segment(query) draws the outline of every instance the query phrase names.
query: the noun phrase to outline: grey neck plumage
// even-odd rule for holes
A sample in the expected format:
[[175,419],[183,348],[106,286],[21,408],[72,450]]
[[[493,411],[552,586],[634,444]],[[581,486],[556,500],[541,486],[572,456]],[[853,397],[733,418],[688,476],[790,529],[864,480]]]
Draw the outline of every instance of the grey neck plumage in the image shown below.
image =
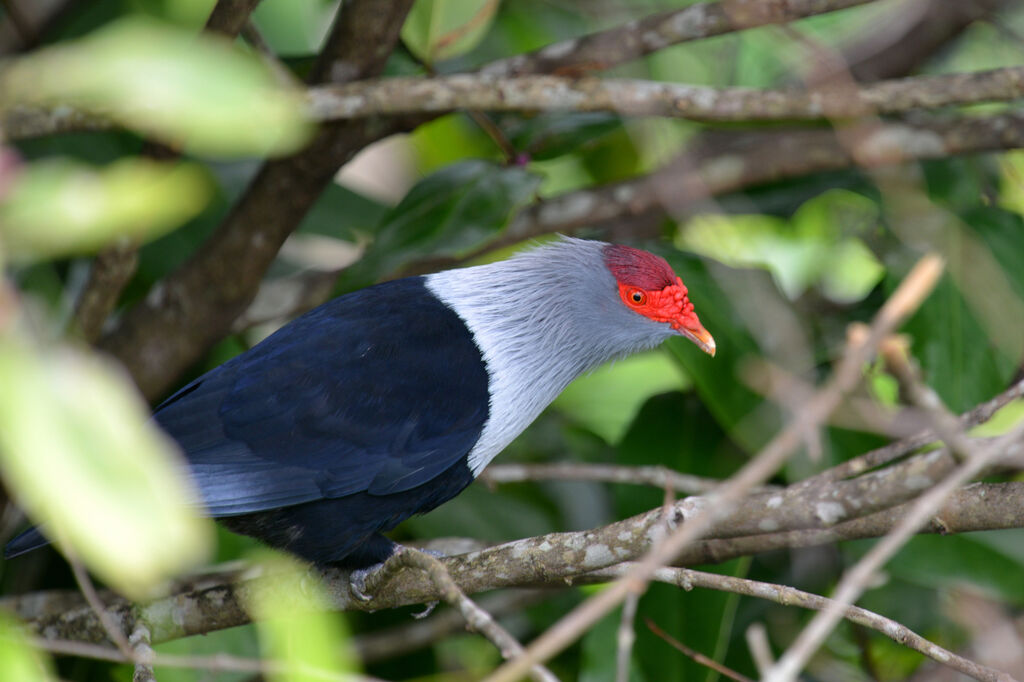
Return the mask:
[[484,358],[489,373],[490,413],[480,437],[469,456],[469,466],[475,476],[531,423],[572,380],[611,359],[654,347],[673,334],[667,324],[656,323],[626,308],[619,299],[617,283],[604,264],[605,243],[567,238],[523,253],[505,261],[458,270],[440,272],[425,277],[428,289],[464,320]]

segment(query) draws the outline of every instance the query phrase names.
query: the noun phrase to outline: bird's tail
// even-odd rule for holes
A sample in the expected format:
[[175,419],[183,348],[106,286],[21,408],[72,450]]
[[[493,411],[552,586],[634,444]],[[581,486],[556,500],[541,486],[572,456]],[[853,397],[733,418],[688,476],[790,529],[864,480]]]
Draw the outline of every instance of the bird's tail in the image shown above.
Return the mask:
[[32,527],[13,538],[4,548],[3,554],[5,559],[13,558],[49,544],[49,540],[43,535],[37,527]]

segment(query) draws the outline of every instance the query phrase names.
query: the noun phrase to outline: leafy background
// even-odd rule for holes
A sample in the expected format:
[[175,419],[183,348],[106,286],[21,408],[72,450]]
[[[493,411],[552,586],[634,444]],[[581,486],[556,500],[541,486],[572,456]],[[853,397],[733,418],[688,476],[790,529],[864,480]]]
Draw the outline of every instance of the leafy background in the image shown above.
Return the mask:
[[[100,0],[74,4],[43,35],[44,47],[6,73],[7,94],[20,101],[101,102],[126,129],[71,133],[21,141],[9,148],[0,220],[6,281],[0,306],[0,441],[9,491],[38,519],[86,518],[63,528],[65,546],[77,550],[102,581],[141,596],[152,580],[208,557],[221,561],[260,556],[254,543],[191,519],[169,489],[168,444],[143,429],[144,413],[125,376],[75,343],[70,313],[95,249],[125,235],[144,242],[137,272],[119,303],[128,308],[199,248],[248,184],[262,157],[296,150],[311,135],[292,94],[250,51],[194,41],[213,4],[209,0]],[[749,385],[749,362],[764,356],[807,378],[822,377],[840,352],[848,322],[869,319],[921,253],[873,175],[853,169],[753,188],[616,234],[663,254],[684,278],[701,319],[719,343],[714,361],[683,341],[581,377],[501,458],[503,462],[571,461],[663,466],[703,476],[726,477],[771,436],[783,415]],[[477,256],[524,207],[542,198],[649,173],[709,128],[681,120],[626,120],[611,114],[505,115],[494,119],[519,155],[512,163],[469,115],[444,115],[359,157],[328,187],[276,261],[246,326],[217,345],[188,373],[191,377],[247,348],[282,322],[279,301],[309,272],[326,272],[336,294],[450,259],[503,257],[521,244]],[[461,71],[650,12],[649,3],[418,1],[407,20],[385,75]],[[1018,616],[1024,606],[1024,530],[914,539],[861,602],[954,650],[969,638],[950,604],[974,589]],[[473,487],[444,507],[399,527],[396,539],[465,536],[490,542],[600,525],[658,506],[664,494],[658,489],[577,481]],[[692,648],[746,674],[755,674],[743,635],[753,622],[765,623],[775,647],[785,646],[808,615],[727,594],[654,585],[640,602],[632,680],[714,680],[717,674],[681,655],[642,625],[646,617]],[[987,266],[971,260],[978,244],[1019,302],[1024,299],[1024,151],[918,163],[928,200],[950,218],[954,272]],[[993,329],[965,288],[972,279],[948,276],[904,328],[927,381],[953,410],[963,411],[1003,390],[1020,371],[1024,338],[998,343],[1021,326]],[[784,31],[767,27],[673,47],[611,71],[613,75],[722,86],[775,87],[792,83],[804,54]],[[816,679],[907,679],[924,665],[921,657],[847,623],[837,630],[810,669]],[[320,46],[337,3],[320,0],[264,0],[252,16],[256,27],[287,68],[303,75]],[[708,569],[824,593],[870,543],[863,541],[730,561]],[[365,672],[388,679],[474,679],[497,664],[498,652],[478,636],[459,633],[412,653],[368,664]],[[979,21],[921,67],[923,72],[967,71],[1021,63],[1024,12],[1001,14],[1007,30]],[[254,655],[287,649],[272,600],[257,607],[267,622],[158,646],[164,652]],[[346,630],[358,635],[408,623],[409,609],[306,623],[313,661],[337,669],[360,668],[345,652]],[[613,680],[617,618],[613,614],[551,664],[561,679]],[[0,590],[7,594],[74,585],[61,558],[48,550],[0,564]],[[823,435],[821,462],[798,456],[775,482],[785,483],[886,441],[870,433],[830,428]],[[841,45],[870,31],[881,9],[872,6],[802,21],[799,29],[828,45]],[[596,588],[562,590],[505,618],[512,631],[528,640]],[[130,679],[128,667],[61,657],[52,669],[66,680]],[[30,679],[38,671],[25,644],[0,637],[0,679]],[[160,681],[247,679],[240,674],[158,668]],[[143,160],[144,133],[183,152],[180,162]],[[160,100],[159,115],[124,105],[142,92]],[[884,377],[873,377],[873,397],[884,404],[896,398]],[[8,538],[21,519],[8,501],[2,529]],[[662,1],[657,10],[688,4]],[[596,227],[576,234],[603,237]]]

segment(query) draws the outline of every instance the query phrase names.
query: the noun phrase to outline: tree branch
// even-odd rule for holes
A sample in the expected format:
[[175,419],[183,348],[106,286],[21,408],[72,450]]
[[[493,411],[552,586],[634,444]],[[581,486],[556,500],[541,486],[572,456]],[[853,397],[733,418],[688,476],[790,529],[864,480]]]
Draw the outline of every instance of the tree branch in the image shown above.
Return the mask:
[[[467,594],[509,587],[561,587],[585,574],[639,558],[664,534],[665,516],[661,508],[596,529],[569,533],[556,533],[510,542],[442,560],[457,586]],[[124,632],[132,632],[140,620],[150,628],[153,644],[251,622],[244,606],[246,593],[259,581],[274,580],[274,576],[250,573],[226,576],[204,576],[168,596],[137,607],[112,595],[103,595],[109,613]],[[899,523],[910,505],[904,504],[826,529],[788,530],[730,539],[705,539],[691,545],[676,559],[676,565],[687,566],[706,564],[778,549],[815,546],[839,541],[883,536]],[[1024,527],[1024,481],[998,484],[978,483],[957,491],[919,532],[947,534]],[[97,643],[107,641],[106,632],[93,611],[78,593],[55,591],[1,599],[0,605],[20,618],[47,639]],[[348,572],[329,569],[320,574],[333,607],[344,610],[376,610],[434,601],[441,596],[435,585],[418,570],[402,570],[392,575],[368,603],[350,598]],[[685,521],[683,510],[673,507],[668,518]]]
[[428,78],[393,78],[311,88],[306,95],[313,117],[319,120],[337,120],[399,114],[438,113],[464,109],[493,111],[560,112],[612,112],[635,116],[655,116],[729,122],[782,121],[854,118],[868,113],[893,114],[921,108],[932,108],[995,101],[1008,101],[1024,96],[1024,67],[1007,67],[985,71],[907,78],[864,85],[841,93],[827,88],[766,90],[735,87],[719,88],[640,80],[588,78],[573,79],[543,74],[506,78],[474,74],[461,74]]
[[205,30],[212,32],[219,33],[232,38],[239,34],[251,14],[261,0],[218,0],[206,22]]
[[723,2],[696,3],[680,10],[658,13],[611,29],[548,45],[536,51],[501,60],[485,66],[479,71],[483,75],[504,77],[543,73],[559,75],[574,75],[609,68],[677,44],[770,24],[784,23],[807,17],[870,3],[875,0],[776,0],[769,3],[762,0],[727,0]]

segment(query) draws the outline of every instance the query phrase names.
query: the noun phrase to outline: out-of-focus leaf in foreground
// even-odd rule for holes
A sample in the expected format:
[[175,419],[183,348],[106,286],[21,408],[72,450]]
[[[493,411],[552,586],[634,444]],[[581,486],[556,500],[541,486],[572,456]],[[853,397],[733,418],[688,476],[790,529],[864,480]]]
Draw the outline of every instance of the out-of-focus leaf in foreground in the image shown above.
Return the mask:
[[212,539],[209,526],[189,506],[196,498],[187,483],[171,442],[147,421],[147,410],[124,375],[99,357],[62,347],[42,353],[10,335],[0,338],[0,459],[6,481],[30,516],[52,538],[86,562],[100,577],[129,596],[143,597],[162,580],[203,560]]
[[49,661],[29,645],[17,624],[5,614],[0,613],[0,680],[23,682],[48,682],[54,679]]
[[315,581],[302,566],[290,558],[268,552],[259,552],[256,558],[272,578],[258,583],[247,595],[247,608],[257,625],[263,657],[282,665],[280,669],[267,676],[271,682],[310,682],[341,677],[343,673],[355,671],[353,654],[347,646],[347,632],[339,615],[328,610],[326,598]]
[[198,166],[191,164],[167,164],[139,158],[123,159],[104,168],[96,168],[68,160],[45,161],[25,166],[16,176],[0,210],[0,239],[13,259],[22,261],[42,257],[52,257],[94,250],[121,236],[142,240],[159,236],[199,213],[208,201],[211,191],[209,180]]
[[41,50],[7,65],[0,79],[4,107],[20,104],[52,106],[68,105],[106,115],[123,125],[194,152],[215,155],[258,155],[291,151],[308,139],[310,128],[300,93],[282,84],[258,58],[236,49],[218,36],[200,35],[139,18],[121,20],[80,40]]
[[416,57],[428,63],[464,54],[479,44],[490,27],[500,3],[496,0],[418,0],[410,11],[401,33],[402,40]]

